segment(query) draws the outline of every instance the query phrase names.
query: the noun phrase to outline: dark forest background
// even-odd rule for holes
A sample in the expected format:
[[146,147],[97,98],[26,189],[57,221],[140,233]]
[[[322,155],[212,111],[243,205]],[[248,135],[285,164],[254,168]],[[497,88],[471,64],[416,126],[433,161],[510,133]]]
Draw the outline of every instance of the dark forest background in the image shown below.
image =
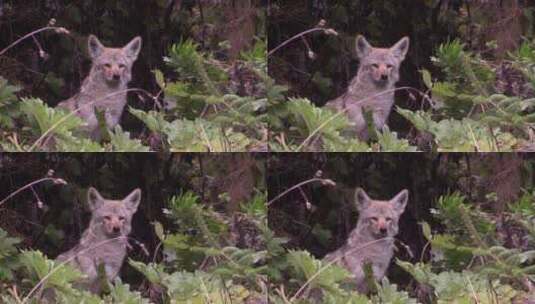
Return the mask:
[[[535,182],[533,174],[535,159],[530,154],[466,154],[448,153],[438,154],[384,153],[303,153],[297,154],[282,153],[271,155],[268,160],[269,171],[267,177],[269,209],[269,224],[278,236],[288,238],[287,249],[306,250],[319,258],[343,245],[348,235],[355,227],[358,217],[353,195],[355,187],[362,187],[373,199],[390,199],[403,189],[409,189],[409,202],[400,222],[398,250],[395,255],[399,259],[413,262],[433,260],[426,241],[419,222],[427,221],[435,232],[445,231],[448,221],[436,216],[440,198],[458,193],[469,207],[489,213],[489,235],[496,235],[512,248],[529,249],[527,243],[518,244],[526,236],[508,220],[506,214],[510,205],[529,194]],[[411,281],[411,276],[393,263],[387,275],[394,282],[406,288]],[[315,178],[329,179],[335,182],[336,186],[316,180],[296,188],[279,198],[278,195],[301,183]],[[463,231],[463,225],[457,227]],[[456,205],[457,212],[461,207]]]
[[[350,80],[357,74],[358,62],[355,52],[355,37],[361,33],[375,47],[390,47],[405,35],[410,37],[410,49],[401,67],[398,87],[409,86],[423,92],[427,91],[420,72],[421,68],[430,71],[433,77],[442,78],[443,72],[431,61],[439,45],[459,38],[468,49],[499,65],[507,56],[507,52],[515,50],[525,39],[531,37],[534,31],[533,14],[534,2],[521,0],[481,1],[445,0],[430,1],[420,0],[402,0],[398,1],[384,0],[297,0],[293,1],[272,0],[268,25],[268,48],[272,50],[295,35],[316,27],[334,29],[339,35],[327,35],[320,31],[306,35],[290,43],[268,57],[270,75],[280,84],[288,86],[288,95],[294,97],[306,97],[319,107],[344,93]],[[416,110],[430,107],[420,94],[404,90],[396,92],[396,105],[405,109]],[[410,123],[394,111],[389,119],[389,128],[405,136],[411,129]],[[508,85],[518,80],[518,75],[512,76],[511,70],[497,76],[496,83],[503,82]],[[495,41],[496,47],[489,45],[488,41]],[[325,23],[319,26],[321,19]]]
[[[228,154],[121,154],[114,153],[92,154],[77,154],[34,153],[30,154],[0,154],[0,217],[0,228],[6,231],[9,236],[19,238],[21,242],[18,248],[40,250],[51,258],[73,247],[79,240],[82,233],[88,226],[90,213],[86,205],[87,189],[94,186],[107,199],[122,199],[135,188],[142,188],[142,201],[133,219],[131,236],[134,240],[128,256],[137,261],[148,262],[162,259],[162,251],[157,249],[161,244],[152,222],[160,222],[166,230],[174,231],[178,229],[190,230],[191,235],[201,239],[200,232],[193,227],[177,227],[173,219],[163,210],[171,208],[171,199],[190,192],[199,197],[200,208],[211,208],[223,218],[228,218],[230,235],[239,236],[239,224],[233,223],[239,218],[232,216],[265,190],[264,180],[265,162],[262,155],[240,153]],[[143,276],[124,263],[122,281],[138,284]],[[43,178],[47,179],[28,187],[20,188]],[[19,189],[23,190],[8,199],[4,199]],[[57,183],[54,179],[63,179],[67,184]]]
[[[112,1],[100,0],[70,1],[66,0],[6,0],[0,2],[0,49],[3,49],[24,35],[47,26],[65,27],[71,34],[59,34],[53,31],[45,31],[23,41],[0,57],[0,74],[12,84],[24,88],[17,96],[31,96],[40,98],[51,107],[75,94],[89,71],[90,63],[86,49],[88,34],[95,34],[106,47],[122,47],[138,34],[144,39],[140,55],[133,68],[133,77],[130,87],[143,89],[156,96],[160,90],[152,71],[158,68],[170,79],[176,72],[163,61],[168,54],[171,46],[189,39],[199,45],[199,52],[212,53],[215,59],[231,64],[242,52],[251,48],[255,42],[255,38],[264,34],[265,15],[259,8],[266,1],[256,0],[234,0],[230,1],[208,0],[178,0],[164,1],[154,0]],[[142,94],[132,93],[128,104],[136,109],[149,110],[157,108],[154,102]],[[129,114],[124,114],[121,124],[125,129],[140,133],[143,123]]]

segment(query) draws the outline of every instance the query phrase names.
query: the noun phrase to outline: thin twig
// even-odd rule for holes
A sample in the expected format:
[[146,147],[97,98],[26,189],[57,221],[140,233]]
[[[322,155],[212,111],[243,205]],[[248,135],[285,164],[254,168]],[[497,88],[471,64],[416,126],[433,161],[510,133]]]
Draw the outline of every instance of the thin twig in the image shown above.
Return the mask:
[[27,34],[24,36],[20,38],[7,47],[0,51],[0,56],[1,56],[17,44],[26,39],[40,32],[41,32],[49,30],[54,30],[58,33],[70,34],[70,33],[66,28],[62,27],[44,27]]
[[206,142],[208,148],[208,152],[214,152],[213,148],[206,132],[202,123],[200,123],[201,131],[202,131],[202,135],[204,139]]
[[270,51],[268,53],[268,57],[286,45],[295,40],[307,34],[318,31],[323,31],[327,34],[333,34],[337,35],[337,32],[332,29],[328,29],[321,27],[316,27],[300,33],[283,42],[279,45]]
[[67,182],[61,178],[47,177],[32,182],[24,186],[13,192],[1,201],[0,202],[0,206],[13,197],[17,194],[26,189],[31,187],[36,184],[46,181],[50,180],[54,182],[56,184],[67,184]]
[[336,185],[337,184],[333,181],[329,179],[321,178],[311,178],[295,185],[278,195],[267,203],[267,206],[269,206],[274,202],[293,190],[302,186],[309,183],[315,182],[319,182],[323,184],[331,185],[332,186]]

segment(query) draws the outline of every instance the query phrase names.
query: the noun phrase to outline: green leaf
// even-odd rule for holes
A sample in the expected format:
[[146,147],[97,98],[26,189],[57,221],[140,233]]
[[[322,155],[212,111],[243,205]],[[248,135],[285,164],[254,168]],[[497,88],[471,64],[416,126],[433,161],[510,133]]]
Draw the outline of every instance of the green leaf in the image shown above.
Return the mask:
[[433,85],[431,75],[429,71],[425,69],[421,69],[420,71],[422,75],[422,78],[424,83],[428,89],[432,89],[433,87]]
[[139,291],[130,291],[130,286],[121,282],[117,279],[111,288],[109,296],[113,301],[112,303],[136,304],[147,304],[151,302],[147,299],[143,299]]
[[161,241],[164,241],[165,239],[165,235],[163,226],[160,222],[156,221],[152,222],[156,234]]
[[151,72],[153,72],[155,76],[156,82],[161,89],[163,90],[167,87],[166,86],[165,80],[163,74],[159,69],[156,69]]
[[39,251],[28,251],[22,250],[20,257],[20,261],[32,278],[33,283],[36,284],[47,276],[46,282],[45,280],[43,287],[56,287],[66,289],[71,288],[71,283],[82,278],[82,274],[76,269],[67,264],[53,261],[48,259]]
[[56,109],[50,108],[39,99],[34,99],[22,98],[21,110],[27,117],[31,124],[35,125],[36,129],[32,129],[37,135],[41,135],[50,130],[51,130],[49,134],[54,134],[60,136],[68,137],[72,136],[72,131],[81,129],[83,123],[80,118],[67,112],[61,109]]
[[162,285],[162,279],[166,276],[165,269],[163,265],[152,263],[147,264],[129,259],[128,262],[131,266],[143,274],[151,283],[155,284]]
[[140,140],[136,139],[130,139],[130,132],[123,132],[121,127],[118,124],[115,128],[113,133],[110,133],[110,139],[111,137],[110,143],[114,152],[148,152],[150,149],[142,144]]

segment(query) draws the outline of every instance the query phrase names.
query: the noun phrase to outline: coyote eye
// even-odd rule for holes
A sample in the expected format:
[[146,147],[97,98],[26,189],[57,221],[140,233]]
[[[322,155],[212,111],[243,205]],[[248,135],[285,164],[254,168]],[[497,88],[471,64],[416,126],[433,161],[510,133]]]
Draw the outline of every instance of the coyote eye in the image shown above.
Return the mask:
[[373,69],[374,68],[378,68],[380,66],[377,64],[372,64]]
[[384,219],[388,222],[389,222],[393,219],[389,217],[388,217]]
[[107,63],[103,65],[107,68],[111,68],[111,64]]
[[125,219],[123,216],[119,216],[119,220],[122,221]]
[[371,219],[373,222],[377,222],[378,220],[378,218],[376,217],[371,217]]
[[123,69],[124,67],[125,69],[125,65],[123,64],[119,64],[119,68]]
[[387,68],[390,69],[393,67],[391,64],[387,64]]
[[109,216],[104,216],[104,219],[109,221],[110,219],[111,221],[111,217]]

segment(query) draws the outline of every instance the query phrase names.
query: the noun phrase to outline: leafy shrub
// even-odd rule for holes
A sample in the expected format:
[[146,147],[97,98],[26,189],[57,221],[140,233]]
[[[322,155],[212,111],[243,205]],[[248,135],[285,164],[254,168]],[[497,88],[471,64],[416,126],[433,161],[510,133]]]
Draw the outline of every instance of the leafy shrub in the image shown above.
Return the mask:
[[[82,127],[83,121],[71,113],[59,109],[51,108],[42,100],[35,98],[16,97],[19,88],[8,84],[5,79],[0,78],[0,124],[4,132],[0,136],[0,145],[4,151],[59,151],[102,152],[123,151],[140,152],[152,150],[189,151],[197,152],[206,151],[214,152],[227,151],[266,150],[265,144],[267,133],[265,85],[266,73],[265,41],[258,39],[254,47],[250,50],[241,54],[241,59],[231,63],[220,61],[207,54],[200,52],[197,44],[189,40],[173,45],[164,61],[178,76],[166,79],[161,71],[154,70],[156,81],[162,90],[155,96],[151,96],[152,100],[160,106],[157,111],[144,111],[131,108],[129,110],[134,116],[144,122],[149,134],[136,138],[119,127],[110,131],[104,142],[94,142],[79,131]],[[233,74],[246,75],[249,80],[246,84],[237,79],[230,79]],[[242,90],[239,85],[249,86]]]
[[[525,223],[532,228],[535,215],[531,206],[527,207],[526,200],[533,200],[531,193],[527,191],[526,196],[510,204],[510,212],[505,212],[499,215],[477,208],[458,193],[447,195],[440,197],[432,213],[440,223],[434,232],[426,222],[421,223],[423,233],[429,242],[424,248],[420,262],[396,260],[396,264],[412,276],[417,284],[408,284],[401,288],[385,279],[376,284],[375,292],[367,296],[355,292],[355,286],[350,274],[347,270],[313,257],[308,251],[284,250],[284,239],[275,246],[278,257],[270,261],[271,268],[276,268],[283,276],[270,276],[271,293],[270,299],[275,303],[470,303],[476,301],[483,303],[509,303],[515,300],[530,299],[530,284],[535,278],[535,251],[532,243],[523,248],[508,248],[496,232],[498,219],[513,220],[516,224]],[[528,228],[521,230],[526,239],[533,240],[533,230]],[[429,259],[423,258],[428,250],[431,254]]]
[[[442,71],[443,80],[437,80],[425,69],[421,70],[423,83],[427,86],[428,92],[419,92],[428,109],[414,111],[397,107],[396,111],[411,123],[417,131],[406,139],[399,139],[396,133],[386,130],[379,130],[369,143],[360,142],[352,130],[352,125],[345,115],[314,106],[309,100],[282,97],[285,91],[278,87],[277,93],[270,102],[270,130],[271,134],[270,147],[275,151],[411,151],[422,150],[472,152],[526,150],[532,150],[533,131],[535,120],[535,71],[531,68],[535,63],[535,41],[526,41],[516,51],[509,54],[510,63],[504,63],[496,68],[497,63],[467,49],[461,41],[457,39],[437,46],[436,55],[430,59]],[[518,89],[510,90],[499,84],[507,81],[497,77],[505,73],[516,75],[517,83],[504,85],[510,85]]]
[[[44,289],[53,289],[58,303],[153,303],[157,298],[160,303],[242,303],[246,301],[260,300],[264,301],[266,297],[266,276],[269,271],[266,263],[269,256],[261,233],[259,246],[255,248],[239,248],[231,241],[233,232],[231,227],[232,217],[216,212],[200,203],[199,197],[189,191],[170,200],[165,211],[172,223],[168,228],[159,223],[154,223],[156,233],[160,239],[163,258],[148,263],[132,260],[127,261],[131,266],[145,276],[150,285],[147,289],[136,290],[118,278],[103,295],[99,296],[73,287],[73,283],[83,275],[78,271],[67,265],[49,259],[37,250],[20,250],[15,247],[19,242],[0,229],[0,284],[17,291],[17,295],[4,288],[0,291],[0,297],[3,303],[22,303],[28,300],[37,301]],[[267,226],[267,209],[258,207],[255,202],[264,200],[266,195],[260,194],[249,202],[257,206],[251,207],[248,202],[243,204],[250,213],[240,213],[248,223],[265,230]]]

